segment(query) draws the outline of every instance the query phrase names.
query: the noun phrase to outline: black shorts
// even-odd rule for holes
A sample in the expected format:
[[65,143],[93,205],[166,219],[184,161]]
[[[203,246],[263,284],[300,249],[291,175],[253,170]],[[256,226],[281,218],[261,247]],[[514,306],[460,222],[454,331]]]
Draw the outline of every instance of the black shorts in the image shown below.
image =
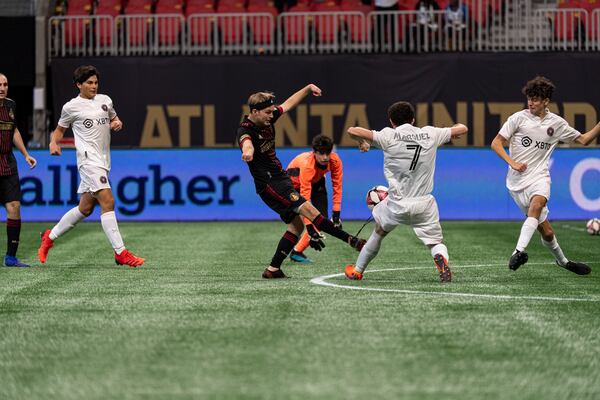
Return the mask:
[[14,174],[12,175],[4,176],[0,176],[0,203],[4,204],[15,201],[21,201],[21,191],[20,182],[18,174]]
[[289,224],[298,214],[297,210],[306,201],[294,188],[290,179],[286,177],[278,180],[271,180],[263,190],[259,194],[264,203],[277,213],[285,224]]
[[[326,218],[329,219],[328,212],[328,202],[325,177],[322,178],[322,179],[312,184],[311,191],[311,197],[310,201],[315,208]],[[300,191],[300,187],[294,188],[298,191]]]

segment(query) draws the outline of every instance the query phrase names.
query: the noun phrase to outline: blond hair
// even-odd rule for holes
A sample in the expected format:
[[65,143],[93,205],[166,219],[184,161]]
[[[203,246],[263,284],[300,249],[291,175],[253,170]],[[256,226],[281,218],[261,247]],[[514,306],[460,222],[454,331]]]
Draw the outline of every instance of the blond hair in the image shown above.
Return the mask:
[[259,92],[252,94],[248,99],[248,104],[251,105],[258,104],[269,100],[275,97],[274,93],[270,92]]

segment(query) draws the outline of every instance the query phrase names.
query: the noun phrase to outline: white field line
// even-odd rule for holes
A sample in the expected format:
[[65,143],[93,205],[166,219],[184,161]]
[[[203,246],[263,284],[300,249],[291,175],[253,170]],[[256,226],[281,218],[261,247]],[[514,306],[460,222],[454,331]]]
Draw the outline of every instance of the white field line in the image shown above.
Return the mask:
[[[440,292],[415,290],[378,288],[355,286],[345,285],[327,282],[328,279],[345,276],[343,272],[334,274],[319,276],[311,279],[310,282],[317,285],[346,289],[367,291],[384,292],[390,292],[406,294],[423,295],[464,297],[509,300],[530,300],[553,301],[597,302],[600,301],[600,299],[594,298],[561,297],[541,296],[497,295],[454,292]],[[363,273],[370,273],[392,271],[397,271],[423,269],[432,269],[431,265],[421,267],[394,268],[386,269],[368,270]],[[464,265],[462,266],[456,265],[451,268],[475,268],[488,267],[505,266],[505,264],[480,264],[476,265]],[[528,263],[528,265],[548,265],[548,263]]]

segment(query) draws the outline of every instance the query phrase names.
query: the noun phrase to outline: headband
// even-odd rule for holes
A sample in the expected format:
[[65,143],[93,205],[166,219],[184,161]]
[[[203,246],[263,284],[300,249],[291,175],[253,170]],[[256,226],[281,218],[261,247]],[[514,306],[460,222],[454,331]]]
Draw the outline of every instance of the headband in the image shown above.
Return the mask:
[[270,98],[261,102],[253,104],[249,104],[249,106],[250,110],[254,109],[261,110],[275,104],[275,98],[274,96]]

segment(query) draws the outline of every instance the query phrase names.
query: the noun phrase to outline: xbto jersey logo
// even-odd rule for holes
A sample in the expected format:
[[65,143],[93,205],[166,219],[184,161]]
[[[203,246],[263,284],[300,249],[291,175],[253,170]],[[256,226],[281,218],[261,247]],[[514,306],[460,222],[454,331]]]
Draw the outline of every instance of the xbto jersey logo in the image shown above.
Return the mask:
[[[553,146],[549,143],[548,143],[541,141],[537,141],[536,139],[534,147],[543,150],[548,150]],[[521,139],[521,143],[524,147],[528,147],[533,143],[532,139],[526,136]]]
[[532,139],[526,136],[521,139],[521,144],[525,147],[529,147],[532,143]]
[[102,118],[98,118],[94,120],[92,119],[85,119],[83,122],[84,127],[88,129],[92,128],[92,127],[94,124],[95,121],[96,125],[104,125],[108,123],[109,123],[109,118],[105,117]]

